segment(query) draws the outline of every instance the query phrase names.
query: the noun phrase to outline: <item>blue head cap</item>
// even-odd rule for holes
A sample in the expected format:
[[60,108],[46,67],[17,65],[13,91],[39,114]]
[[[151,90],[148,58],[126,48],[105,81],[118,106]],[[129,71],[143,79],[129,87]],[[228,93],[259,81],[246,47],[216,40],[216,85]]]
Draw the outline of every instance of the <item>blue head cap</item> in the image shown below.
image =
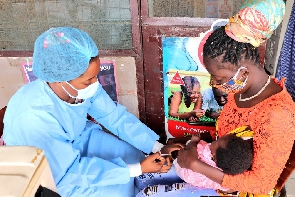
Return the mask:
[[41,79],[47,82],[56,82],[69,81],[78,77],[86,71],[89,65],[89,62],[92,57],[96,57],[98,54],[98,49],[96,45],[90,36],[86,33],[78,29],[69,27],[60,27],[56,28],[52,28],[48,30],[42,34],[36,39],[34,47],[33,60],[33,71],[36,76]]

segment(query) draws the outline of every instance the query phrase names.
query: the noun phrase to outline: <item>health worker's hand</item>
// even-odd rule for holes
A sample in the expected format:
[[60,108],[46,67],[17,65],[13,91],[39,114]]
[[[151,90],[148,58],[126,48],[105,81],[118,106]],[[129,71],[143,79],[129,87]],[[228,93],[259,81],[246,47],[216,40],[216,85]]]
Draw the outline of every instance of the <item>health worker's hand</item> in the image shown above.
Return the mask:
[[155,173],[164,173],[169,171],[172,165],[169,158],[168,157],[166,158],[160,156],[160,153],[156,153],[148,156],[142,161],[140,163],[142,171],[142,173],[150,173],[154,172]]

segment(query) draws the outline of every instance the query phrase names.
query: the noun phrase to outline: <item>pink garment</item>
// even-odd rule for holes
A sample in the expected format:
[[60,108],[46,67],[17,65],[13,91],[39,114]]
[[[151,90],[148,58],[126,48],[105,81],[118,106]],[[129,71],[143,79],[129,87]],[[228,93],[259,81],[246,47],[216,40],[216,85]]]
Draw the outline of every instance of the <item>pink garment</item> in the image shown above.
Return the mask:
[[5,144],[3,138],[3,134],[0,138],[0,146],[4,146]]
[[[205,176],[199,173],[193,172],[191,169],[181,168],[178,164],[176,159],[174,163],[176,172],[180,178],[184,180],[186,182],[195,186],[204,188],[219,189],[225,191],[229,190],[226,188],[221,187],[221,185],[211,180]],[[206,163],[211,166],[217,168],[216,163],[211,159],[211,155],[210,144],[202,140],[198,143],[197,147],[197,151],[199,156],[198,158],[205,163]]]

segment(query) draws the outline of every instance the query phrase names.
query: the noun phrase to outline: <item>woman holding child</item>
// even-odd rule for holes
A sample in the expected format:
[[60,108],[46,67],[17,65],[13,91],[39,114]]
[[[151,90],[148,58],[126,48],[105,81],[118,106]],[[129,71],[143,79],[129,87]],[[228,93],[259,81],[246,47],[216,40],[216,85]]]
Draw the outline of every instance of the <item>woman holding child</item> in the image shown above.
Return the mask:
[[212,77],[212,86],[221,88],[230,93],[236,92],[237,93],[228,95],[228,102],[220,116],[218,122],[218,132],[219,138],[238,127],[249,125],[254,131],[253,141],[254,157],[251,170],[239,175],[232,176],[225,174],[221,171],[198,161],[194,150],[186,150],[180,151],[178,161],[180,166],[184,167],[203,174],[223,186],[238,191],[245,191],[257,194],[268,194],[275,185],[278,178],[283,169],[292,149],[295,137],[295,105],[283,84],[284,81],[278,82],[270,78],[259,64],[259,56],[257,49],[246,43],[240,43],[230,38],[225,32],[225,28],[222,27],[214,32],[208,39],[204,47],[204,62],[208,70]]
[[[254,195],[272,196],[276,192],[274,188],[280,175],[283,170],[291,152],[295,137],[295,104],[284,86],[284,80],[278,81],[268,76],[264,69],[259,63],[259,53],[257,47],[271,36],[272,32],[275,30],[282,20],[286,6],[282,0],[256,0],[246,2],[237,15],[233,16],[225,27],[221,27],[215,30],[209,37],[204,45],[203,56],[204,63],[208,71],[211,75],[211,86],[222,90],[228,93],[228,102],[224,107],[218,121],[216,137],[219,138],[229,133],[242,127],[249,127],[253,132],[253,160],[251,169],[237,175],[230,175],[201,161],[198,157],[196,149],[196,142],[191,141],[187,147],[179,151],[177,159],[178,165],[182,168],[186,168],[198,173],[202,174],[224,187],[230,189],[227,193],[238,191],[238,196]],[[171,196],[181,193],[185,194],[187,190],[193,191],[190,188],[185,188],[181,191],[171,192]],[[195,188],[195,192],[190,196],[195,196],[202,195],[202,189]],[[225,192],[219,192],[221,196]]]
[[[211,76],[211,85],[229,93],[228,98],[228,102],[225,106],[218,120],[218,137],[224,136],[236,128],[247,125],[254,130],[253,141],[254,158],[251,169],[245,172],[235,176],[229,175],[198,160],[196,152],[193,148],[184,149],[179,152],[178,159],[178,164],[182,167],[187,168],[205,175],[212,180],[222,185],[235,191],[241,191],[256,194],[263,194],[267,195],[272,194],[273,190],[289,156],[295,139],[295,105],[286,89],[284,85],[284,80],[278,81],[270,78],[259,63],[259,54],[256,46],[266,39],[270,33],[265,30],[259,30],[249,25],[246,34],[241,35],[241,31],[234,32],[241,23],[241,15],[232,18],[226,27],[222,27],[216,30],[210,35],[205,44],[203,54],[206,67]],[[284,3],[280,1],[273,1],[277,6],[275,10],[282,9]],[[270,25],[276,23],[279,15],[275,16],[276,17]],[[266,0],[260,4],[271,3]]]

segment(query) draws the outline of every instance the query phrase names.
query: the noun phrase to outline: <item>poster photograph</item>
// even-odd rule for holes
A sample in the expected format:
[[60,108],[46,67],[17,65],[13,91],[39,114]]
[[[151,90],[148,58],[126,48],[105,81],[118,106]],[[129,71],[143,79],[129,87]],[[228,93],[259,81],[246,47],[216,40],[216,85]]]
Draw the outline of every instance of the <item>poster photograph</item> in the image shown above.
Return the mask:
[[212,88],[209,84],[210,80],[210,76],[203,63],[202,52],[204,43],[213,30],[218,27],[227,23],[227,20],[223,19],[219,19],[213,23],[211,29],[201,34],[200,37],[162,37],[163,55],[163,69],[164,91],[164,100],[165,124],[166,133],[168,138],[175,137],[183,137],[198,133],[206,132],[215,133],[215,127],[216,119],[213,119],[204,115],[198,118],[197,114],[201,111],[204,112],[209,109],[204,110],[202,107],[202,99],[204,91]]

